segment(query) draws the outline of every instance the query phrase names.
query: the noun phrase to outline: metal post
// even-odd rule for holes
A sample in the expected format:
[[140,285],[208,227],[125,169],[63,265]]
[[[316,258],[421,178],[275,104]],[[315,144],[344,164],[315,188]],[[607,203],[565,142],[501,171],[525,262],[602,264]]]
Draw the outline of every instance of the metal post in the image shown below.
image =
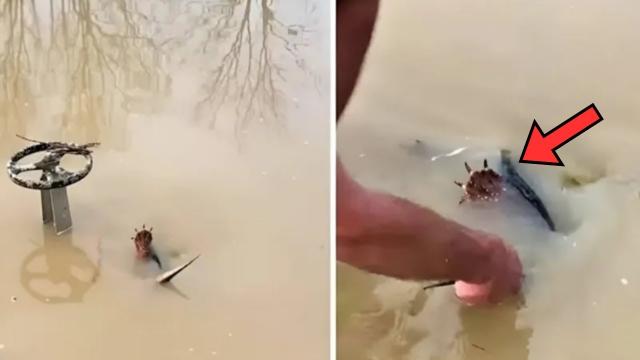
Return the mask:
[[[72,223],[66,187],[51,189],[41,191],[41,202],[43,223],[46,224],[52,222],[57,236],[71,229]],[[48,174],[54,179],[58,179],[61,175],[51,172]],[[43,173],[42,180],[47,179]]]
[[52,207],[50,190],[42,190],[40,191],[41,195],[42,218],[44,224],[47,224],[53,221],[53,214]]
[[[40,190],[42,217],[43,224],[53,223],[56,234],[61,235],[72,228],[72,221],[66,187],[80,181],[91,171],[93,163],[91,148],[99,145],[99,143],[91,143],[80,145],[72,143],[50,142],[43,142],[20,137],[36,144],[30,146],[15,154],[6,165],[11,180],[18,185],[29,189]],[[83,156],[87,162],[81,171],[71,172],[60,166],[61,158],[66,155],[76,155]],[[18,164],[19,161],[27,156],[45,151],[44,157],[36,162],[29,164]],[[19,174],[31,171],[43,171],[39,181],[26,180],[19,178]]]
[[42,210],[42,214],[43,222],[46,224],[53,221],[54,228],[57,235],[59,235],[71,229],[72,225],[72,221],[66,187],[62,188],[47,190],[41,190]]

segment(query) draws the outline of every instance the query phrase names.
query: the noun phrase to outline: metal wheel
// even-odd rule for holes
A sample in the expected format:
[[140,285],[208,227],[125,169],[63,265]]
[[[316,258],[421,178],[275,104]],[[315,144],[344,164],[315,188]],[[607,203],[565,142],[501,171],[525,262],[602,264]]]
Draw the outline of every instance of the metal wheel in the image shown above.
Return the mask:
[[[13,156],[7,164],[7,169],[10,179],[18,185],[27,188],[37,190],[48,190],[66,187],[75,183],[81,180],[88,175],[92,168],[93,164],[90,147],[97,146],[99,143],[93,143],[81,145],[71,143],[51,142],[39,142],[27,139],[28,140],[37,143],[24,149]],[[85,160],[85,164],[83,168],[75,172],[67,170],[60,166],[60,162],[65,155],[83,156]],[[26,157],[43,151],[45,154],[43,158],[33,163],[25,164],[18,164],[19,161]],[[39,171],[42,173],[38,181],[20,177],[21,173]]]

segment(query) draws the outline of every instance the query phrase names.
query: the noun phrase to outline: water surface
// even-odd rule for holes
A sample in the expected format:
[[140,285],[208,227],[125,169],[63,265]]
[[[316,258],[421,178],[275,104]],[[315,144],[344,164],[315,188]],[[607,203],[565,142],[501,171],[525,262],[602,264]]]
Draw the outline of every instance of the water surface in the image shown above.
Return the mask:
[[[81,0],[31,1],[0,1],[0,125],[0,153],[5,159],[28,143],[15,137],[16,133],[40,140],[102,142],[94,154],[95,167],[86,179],[68,188],[74,229],[60,237],[41,222],[39,193],[16,186],[7,177],[0,184],[3,248],[0,257],[0,355],[11,358],[98,359],[190,359],[229,358],[326,359],[328,355],[328,121],[328,5],[313,1],[85,1]],[[156,285],[157,265],[136,260],[131,236],[142,224],[153,226],[154,244],[165,267],[176,266],[198,254],[202,256],[167,287]]]
[[[368,275],[342,264],[338,269],[338,342],[340,359],[552,359],[636,359],[640,351],[633,334],[640,320],[635,309],[640,293],[636,256],[639,228],[636,220],[640,212],[637,160],[639,127],[635,85],[640,79],[636,66],[640,56],[634,29],[639,8],[631,2],[516,1],[453,2],[409,1],[402,3],[383,2],[374,40],[359,87],[340,127],[339,150],[346,165],[358,179],[369,186],[404,196],[475,228],[494,231],[518,248],[528,273],[523,305],[511,303],[496,308],[472,309],[461,307],[448,287],[424,293],[417,284]],[[537,189],[561,226],[558,233],[550,233],[530,209],[514,201],[492,206],[457,206],[461,191],[452,182],[465,180],[464,160],[477,169],[485,156],[495,163],[498,148],[510,148],[519,154],[534,117],[545,132],[594,101],[606,120],[559,151],[566,168],[519,167]],[[582,186],[568,186],[567,175],[581,179]],[[423,140],[424,147],[414,147],[415,139]]]

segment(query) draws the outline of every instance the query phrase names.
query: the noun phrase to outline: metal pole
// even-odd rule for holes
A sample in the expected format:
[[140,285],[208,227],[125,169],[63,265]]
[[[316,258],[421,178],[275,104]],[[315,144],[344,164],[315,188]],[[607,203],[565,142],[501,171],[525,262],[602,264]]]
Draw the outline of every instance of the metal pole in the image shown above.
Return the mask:
[[41,190],[42,215],[43,221],[45,224],[53,222],[54,228],[57,235],[59,235],[71,229],[72,225],[71,215],[66,187],[62,188],[47,190]]

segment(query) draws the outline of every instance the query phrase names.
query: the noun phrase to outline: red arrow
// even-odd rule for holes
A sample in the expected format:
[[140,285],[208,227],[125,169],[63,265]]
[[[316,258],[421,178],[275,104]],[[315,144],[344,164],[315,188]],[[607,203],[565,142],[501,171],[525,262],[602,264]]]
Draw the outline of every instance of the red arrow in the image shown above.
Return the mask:
[[524,146],[522,154],[519,163],[525,163],[561,166],[565,166],[556,153],[556,150],[580,135],[604,119],[594,104],[592,104],[587,107],[545,134],[543,134],[537,122],[534,120],[530,131]]

